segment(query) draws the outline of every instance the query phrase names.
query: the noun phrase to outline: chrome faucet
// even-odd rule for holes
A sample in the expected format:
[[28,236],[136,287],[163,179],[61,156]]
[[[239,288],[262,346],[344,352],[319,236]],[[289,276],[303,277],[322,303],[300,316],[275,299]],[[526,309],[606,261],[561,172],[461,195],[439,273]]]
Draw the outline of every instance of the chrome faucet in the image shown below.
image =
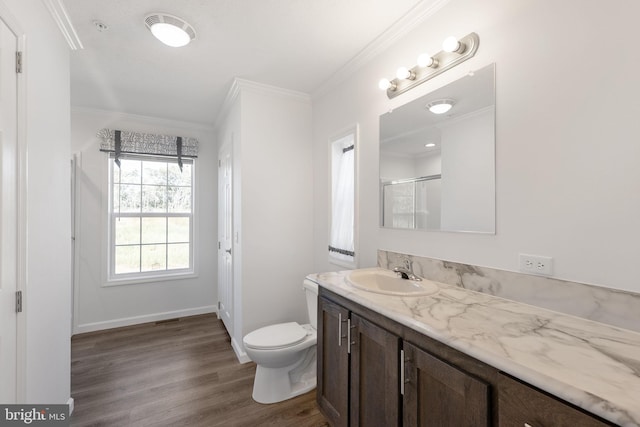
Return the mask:
[[397,266],[393,268],[393,271],[398,274],[401,278],[409,280],[417,281],[421,281],[422,279],[414,274],[412,268],[412,261],[408,258],[404,258],[404,267]]

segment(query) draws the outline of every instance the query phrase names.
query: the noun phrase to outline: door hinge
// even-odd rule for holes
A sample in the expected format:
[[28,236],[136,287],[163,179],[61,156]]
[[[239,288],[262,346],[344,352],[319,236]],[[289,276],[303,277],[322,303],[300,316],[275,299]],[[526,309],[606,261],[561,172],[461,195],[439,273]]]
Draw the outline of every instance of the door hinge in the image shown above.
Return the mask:
[[17,51],[16,54],[16,73],[22,73],[23,66],[22,61],[22,53],[21,51]]
[[218,301],[217,306],[218,312],[220,312],[221,308],[221,303],[222,302]]
[[21,313],[22,311],[22,291],[16,291],[16,296],[15,307],[16,313]]
[[219,160],[219,167],[221,167],[221,160]]
[[221,249],[221,243],[219,240],[218,245],[218,249]]

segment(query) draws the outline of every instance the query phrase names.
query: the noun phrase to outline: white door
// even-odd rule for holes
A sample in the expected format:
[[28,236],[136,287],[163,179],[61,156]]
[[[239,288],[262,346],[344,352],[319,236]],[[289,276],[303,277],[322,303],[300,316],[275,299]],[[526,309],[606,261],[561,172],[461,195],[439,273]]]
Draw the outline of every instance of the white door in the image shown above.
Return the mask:
[[0,18],[0,204],[1,208],[0,215],[0,403],[16,403],[17,371],[16,367],[17,357],[17,314],[15,308],[15,298],[17,287],[17,207],[18,203],[17,192],[17,147],[17,80],[16,65],[17,37]]
[[219,277],[218,284],[218,315],[223,321],[228,333],[233,337],[233,201],[232,174],[233,170],[232,159],[232,143],[227,143],[220,148],[219,155],[219,171],[218,216],[219,220],[218,229],[219,240],[218,261],[218,272]]

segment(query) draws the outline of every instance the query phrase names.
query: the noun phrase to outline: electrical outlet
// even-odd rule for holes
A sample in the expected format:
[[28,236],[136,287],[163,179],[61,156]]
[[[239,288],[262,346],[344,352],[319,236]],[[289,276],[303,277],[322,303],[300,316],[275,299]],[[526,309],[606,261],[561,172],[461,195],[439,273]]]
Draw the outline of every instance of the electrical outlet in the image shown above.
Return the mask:
[[553,258],[551,257],[534,255],[523,254],[519,254],[519,268],[522,272],[540,275],[544,275],[551,276],[553,273]]

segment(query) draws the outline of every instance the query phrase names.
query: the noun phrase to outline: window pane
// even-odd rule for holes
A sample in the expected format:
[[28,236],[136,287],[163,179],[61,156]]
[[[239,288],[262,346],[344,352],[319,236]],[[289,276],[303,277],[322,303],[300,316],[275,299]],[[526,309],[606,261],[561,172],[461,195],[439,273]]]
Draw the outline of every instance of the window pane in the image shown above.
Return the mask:
[[118,183],[119,182],[129,184],[141,184],[141,161],[137,160],[120,159],[121,164],[120,169],[113,161],[113,172],[114,182]]
[[114,270],[115,274],[134,273],[140,272],[140,246],[134,245],[136,246],[115,246],[115,263]]
[[185,243],[190,241],[190,218],[168,218],[168,243]]
[[190,267],[189,259],[189,243],[179,244],[168,244],[168,269],[185,269]]
[[157,243],[166,243],[166,218],[142,218],[142,244]]
[[168,185],[183,186],[191,186],[192,168],[192,164],[183,164],[183,168],[182,173],[177,163],[169,163],[168,170]]
[[142,211],[146,213],[157,212],[166,212],[166,191],[167,187],[163,186],[149,185],[143,185],[142,188],[142,199],[143,207]]
[[145,245],[141,247],[141,256],[142,260],[141,271],[166,270],[166,245],[162,244],[163,245]]
[[142,184],[149,184],[166,185],[167,181],[167,162],[162,162],[144,161],[142,165]]
[[168,187],[168,208],[169,212],[178,213],[191,213],[191,187]]
[[115,245],[140,244],[140,218],[116,218],[114,222],[115,232]]
[[114,185],[113,198],[113,208],[114,212],[140,212],[141,203],[140,190],[140,185],[129,185],[123,184],[121,185]]

